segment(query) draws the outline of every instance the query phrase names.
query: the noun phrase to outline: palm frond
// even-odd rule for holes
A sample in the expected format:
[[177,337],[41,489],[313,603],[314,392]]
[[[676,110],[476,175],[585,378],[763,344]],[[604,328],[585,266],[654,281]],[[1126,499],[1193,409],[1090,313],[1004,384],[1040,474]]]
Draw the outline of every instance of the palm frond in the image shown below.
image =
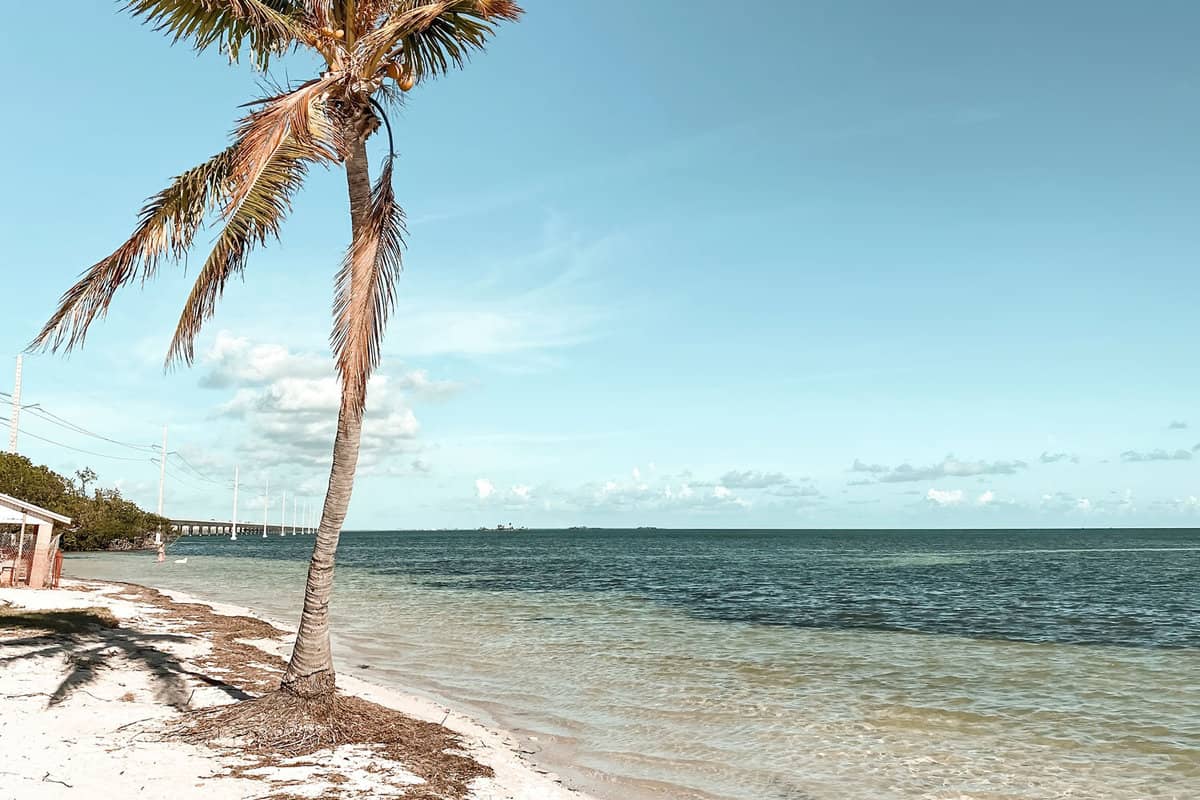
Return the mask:
[[308,31],[304,21],[304,4],[293,0],[128,0],[124,8],[154,28],[171,36],[174,42],[189,40],[198,52],[216,45],[234,61],[238,61],[243,47],[248,46],[256,66],[264,70],[272,57],[307,39]]
[[170,186],[150,199],[142,209],[138,226],[130,238],[109,256],[91,267],[61,298],[57,309],[32,343],[31,348],[68,351],[82,344],[90,326],[96,319],[105,315],[116,292],[124,286],[138,279],[144,281],[152,277],[163,257],[182,258],[189,248],[207,213],[216,206],[228,182],[235,160],[236,146],[232,146],[208,161],[177,176]]
[[229,279],[242,273],[251,250],[273,237],[278,238],[280,226],[291,208],[291,199],[300,188],[307,173],[308,164],[323,159],[321,154],[289,137],[257,172],[254,182],[242,192],[243,199],[232,212],[196,280],[182,312],[166,358],[167,367],[180,359],[191,365],[194,358],[194,342],[204,323],[211,317]]
[[343,128],[324,93],[335,80],[330,77],[307,82],[295,90],[253,103],[259,107],[241,121],[236,132],[237,141],[231,173],[232,188],[222,215],[229,219],[256,184],[259,172],[271,163],[274,155],[289,140],[312,151],[315,160],[337,161],[345,157],[346,143]]
[[337,20],[334,0],[303,0],[302,4],[307,16],[314,28],[319,29],[326,27],[332,27]]
[[524,11],[513,0],[441,0],[434,2],[415,0],[396,0],[386,22],[357,42],[354,57],[362,75],[371,75],[384,61],[401,60],[418,80],[448,72],[452,68],[462,67],[473,51],[481,50],[493,33],[495,22],[517,20]]
[[370,213],[356,234],[336,279],[334,310],[334,325],[331,342],[343,386],[344,401],[360,414],[365,403],[367,382],[380,361],[382,339],[387,320],[395,304],[395,284],[402,269],[405,229],[404,213],[396,202],[392,185],[393,159],[389,156],[372,191]]
[[364,35],[375,29],[379,23],[395,4],[395,0],[356,0],[354,26],[359,36]]
[[326,81],[315,79],[294,90],[252,103],[258,107],[239,123],[222,214],[225,225],[195,283],[180,318],[167,357],[167,366],[180,359],[190,364],[194,357],[194,339],[212,314],[228,280],[243,271],[250,251],[271,237],[278,237],[279,227],[290,208],[291,198],[301,185],[309,164],[340,160],[346,148],[341,121],[335,120],[325,97]]

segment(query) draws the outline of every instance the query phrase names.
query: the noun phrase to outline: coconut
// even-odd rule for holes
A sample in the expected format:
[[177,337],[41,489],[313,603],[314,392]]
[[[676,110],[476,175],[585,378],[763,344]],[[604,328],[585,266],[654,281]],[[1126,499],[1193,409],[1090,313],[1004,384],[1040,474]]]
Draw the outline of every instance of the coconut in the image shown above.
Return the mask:
[[400,89],[406,92],[411,90],[415,84],[415,79],[411,71],[408,67],[395,63],[390,63],[386,69],[386,74],[395,81]]

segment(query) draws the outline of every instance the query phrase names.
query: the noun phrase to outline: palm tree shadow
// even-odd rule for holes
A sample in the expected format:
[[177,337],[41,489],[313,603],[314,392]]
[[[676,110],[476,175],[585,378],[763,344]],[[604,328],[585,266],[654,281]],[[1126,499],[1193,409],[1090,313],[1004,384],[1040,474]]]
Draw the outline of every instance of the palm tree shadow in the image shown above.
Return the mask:
[[63,658],[69,668],[48,701],[47,708],[59,705],[75,692],[84,691],[107,669],[141,668],[151,674],[155,699],[181,711],[187,709],[196,682],[219,689],[235,700],[251,699],[251,695],[234,686],[186,667],[177,657],[163,647],[169,644],[195,641],[194,637],[177,634],[147,633],[120,626],[106,611],[93,609],[14,612],[0,608],[0,632],[29,630],[29,635],[0,639],[0,669],[21,660]]

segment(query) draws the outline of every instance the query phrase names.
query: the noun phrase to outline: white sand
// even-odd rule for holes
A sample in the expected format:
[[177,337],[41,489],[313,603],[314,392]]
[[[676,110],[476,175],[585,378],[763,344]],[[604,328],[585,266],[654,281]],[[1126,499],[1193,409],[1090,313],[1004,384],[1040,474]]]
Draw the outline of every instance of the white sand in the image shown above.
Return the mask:
[[[231,778],[225,772],[240,762],[234,757],[176,741],[163,741],[158,734],[162,726],[180,713],[176,707],[199,708],[232,701],[223,689],[204,684],[199,667],[190,661],[208,652],[213,645],[198,631],[187,629],[160,608],[121,596],[123,588],[95,581],[66,581],[59,590],[0,589],[0,605],[36,610],[106,608],[121,621],[121,627],[88,635],[95,644],[68,648],[54,645],[34,630],[0,633],[0,800],[129,797],[170,800],[248,800],[280,793],[317,799],[336,789],[340,798],[404,797],[404,787],[421,779],[363,746],[345,746],[249,773],[254,778]],[[469,756],[493,769],[495,777],[473,781],[470,796],[475,800],[588,800],[522,759],[514,736],[487,727],[428,700],[376,686],[356,678],[338,676],[342,690],[426,721],[440,722],[463,738]],[[163,654],[197,675],[157,675],[151,663]],[[291,646],[287,638],[253,642],[267,652],[286,656]],[[205,602],[219,614],[257,616],[247,609]],[[68,674],[81,678],[67,692],[59,691]],[[164,592],[176,601],[203,602],[174,592]],[[104,666],[84,671],[91,657]]]

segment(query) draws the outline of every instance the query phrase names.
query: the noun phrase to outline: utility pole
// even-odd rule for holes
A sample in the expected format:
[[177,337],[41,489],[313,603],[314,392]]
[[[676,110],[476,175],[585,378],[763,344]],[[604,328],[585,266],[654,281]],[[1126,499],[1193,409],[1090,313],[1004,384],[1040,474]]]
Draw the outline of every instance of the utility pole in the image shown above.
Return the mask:
[[18,453],[18,426],[21,407],[21,396],[22,376],[23,356],[19,354],[16,358],[16,364],[10,421],[9,452],[14,454]]
[[286,533],[285,524],[286,526],[286,490],[282,490],[281,515],[281,528],[280,535],[285,537]]
[[231,541],[237,541],[237,535],[238,499],[239,477],[239,467],[235,464],[235,479],[233,497],[233,507],[232,526]]
[[267,539],[269,501],[269,475],[266,479],[266,486],[264,492],[264,520],[262,537]]
[[[163,517],[164,507],[165,470],[167,439],[167,426],[163,426],[163,437],[160,458],[160,482],[158,496],[157,512],[159,517]],[[156,532],[155,545],[162,545],[162,534],[161,529]]]
[[298,499],[294,495],[293,500],[293,513],[291,535],[296,536],[297,520]]

